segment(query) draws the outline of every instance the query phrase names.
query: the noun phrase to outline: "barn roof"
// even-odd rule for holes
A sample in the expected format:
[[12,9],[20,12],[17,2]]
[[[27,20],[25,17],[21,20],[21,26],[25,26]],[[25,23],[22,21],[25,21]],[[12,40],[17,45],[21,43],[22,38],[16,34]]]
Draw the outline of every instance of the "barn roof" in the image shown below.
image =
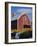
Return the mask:
[[24,14],[28,14],[25,12],[21,12],[20,15],[16,15],[13,17],[11,17],[11,21],[13,21],[18,19]]

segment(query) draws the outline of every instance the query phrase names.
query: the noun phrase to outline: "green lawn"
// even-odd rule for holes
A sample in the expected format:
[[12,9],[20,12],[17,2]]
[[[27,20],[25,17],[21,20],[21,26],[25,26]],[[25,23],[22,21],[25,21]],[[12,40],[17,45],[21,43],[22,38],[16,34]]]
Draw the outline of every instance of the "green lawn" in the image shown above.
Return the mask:
[[[23,28],[21,32],[32,31],[32,28]],[[18,30],[14,29],[10,31],[14,32],[20,32]]]

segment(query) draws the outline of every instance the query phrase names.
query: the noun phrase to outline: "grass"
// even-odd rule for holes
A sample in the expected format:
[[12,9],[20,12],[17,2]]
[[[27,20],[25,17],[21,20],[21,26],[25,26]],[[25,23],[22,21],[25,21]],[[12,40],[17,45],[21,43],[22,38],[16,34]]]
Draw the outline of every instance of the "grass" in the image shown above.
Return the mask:
[[[23,28],[21,32],[32,31],[32,28]],[[11,30],[11,32],[20,32],[16,29],[12,29],[14,30]]]
[[[24,31],[26,32],[21,32],[19,36],[19,39],[25,39],[32,38],[32,31]],[[11,34],[11,39],[16,39],[15,36],[17,33],[18,32],[14,32],[12,33]]]

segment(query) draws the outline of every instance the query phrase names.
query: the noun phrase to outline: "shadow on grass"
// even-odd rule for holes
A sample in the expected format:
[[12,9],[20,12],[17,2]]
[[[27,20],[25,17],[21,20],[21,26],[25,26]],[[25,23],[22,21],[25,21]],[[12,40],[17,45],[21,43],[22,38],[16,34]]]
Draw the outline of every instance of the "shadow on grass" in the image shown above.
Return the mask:
[[[32,38],[32,31],[25,31],[27,32],[23,32],[19,34],[19,39],[25,39]],[[11,39],[16,39],[15,36],[17,33],[18,32],[14,32],[12,33],[11,34]]]

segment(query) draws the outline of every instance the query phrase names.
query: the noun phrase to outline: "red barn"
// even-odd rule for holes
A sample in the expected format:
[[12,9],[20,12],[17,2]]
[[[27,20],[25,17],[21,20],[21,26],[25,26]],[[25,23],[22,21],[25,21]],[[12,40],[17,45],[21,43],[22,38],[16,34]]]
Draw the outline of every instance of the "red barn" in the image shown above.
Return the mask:
[[[30,27],[31,24],[29,17],[28,16],[25,12],[22,13],[17,17],[17,21],[16,20],[14,20],[15,21],[15,23],[12,21],[13,24],[12,29],[13,27],[17,28],[17,29],[19,32],[22,32],[24,27]],[[15,25],[17,25],[16,27]],[[14,25],[14,24],[16,24]],[[17,24],[16,23],[17,23]]]
[[31,24],[31,23],[29,18],[27,14],[25,13],[24,13],[20,14],[20,16],[18,18],[17,23],[17,27],[18,31],[22,32],[24,27],[28,26],[29,28]]

